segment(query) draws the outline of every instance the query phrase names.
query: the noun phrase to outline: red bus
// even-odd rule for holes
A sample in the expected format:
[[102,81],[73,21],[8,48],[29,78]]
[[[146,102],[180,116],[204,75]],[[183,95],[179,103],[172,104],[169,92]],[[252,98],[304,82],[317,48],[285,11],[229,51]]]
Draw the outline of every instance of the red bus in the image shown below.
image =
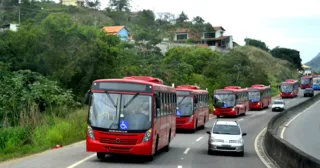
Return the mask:
[[303,76],[299,79],[301,80],[300,83],[300,87],[301,89],[310,88],[312,87],[313,79],[313,77],[311,76]]
[[289,97],[291,98],[296,97],[298,95],[299,87],[298,80],[290,79],[286,80],[286,81],[281,83],[280,86],[280,93],[281,91],[280,96],[283,98]]
[[266,86],[261,84],[254,84],[256,85],[252,85],[248,90],[249,106],[250,110],[255,109],[259,109],[268,108],[269,104],[271,104],[272,100],[272,97],[271,90],[270,86]]
[[149,158],[149,160],[153,160],[156,152],[163,148],[168,152],[170,142],[176,135],[176,91],[173,87],[164,85],[161,79],[145,76],[133,76],[120,79],[102,79],[93,81],[91,88],[87,93],[85,97],[85,104],[89,105],[86,141],[86,148],[87,152],[97,152],[98,159],[104,159],[106,154],[124,154],[143,155]]
[[219,89],[214,91],[213,96],[213,114],[217,116],[218,119],[221,116],[234,116],[245,115],[249,108],[248,93],[248,89],[246,88],[242,88],[238,86],[228,86],[223,89]]
[[181,85],[176,87],[177,99],[177,105],[178,107],[176,113],[176,128],[179,129],[185,129],[192,130],[194,133],[198,127],[202,127],[203,128],[205,127],[205,123],[209,120],[209,109],[208,98],[209,100],[208,91],[206,90],[201,90],[199,87],[191,85]]

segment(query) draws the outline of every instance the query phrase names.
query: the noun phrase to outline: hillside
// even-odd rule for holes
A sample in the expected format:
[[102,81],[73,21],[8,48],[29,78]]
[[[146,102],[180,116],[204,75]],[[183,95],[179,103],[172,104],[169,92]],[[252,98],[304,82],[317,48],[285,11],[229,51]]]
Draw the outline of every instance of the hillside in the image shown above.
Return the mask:
[[320,72],[320,53],[318,53],[318,55],[313,58],[308,62],[305,64],[307,65],[311,67],[312,67],[313,71],[318,72]]

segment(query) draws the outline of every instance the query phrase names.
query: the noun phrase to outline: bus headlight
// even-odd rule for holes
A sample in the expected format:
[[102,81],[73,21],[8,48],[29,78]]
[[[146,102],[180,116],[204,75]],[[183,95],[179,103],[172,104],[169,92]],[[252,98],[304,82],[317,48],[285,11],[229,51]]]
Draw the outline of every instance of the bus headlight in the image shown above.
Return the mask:
[[88,124],[87,129],[87,133],[90,138],[94,140],[95,140],[94,134],[92,129]]
[[143,138],[142,142],[146,142],[150,140],[152,131],[152,129],[150,129],[147,131],[146,132]]
[[193,119],[193,115],[191,115],[188,122],[191,122]]

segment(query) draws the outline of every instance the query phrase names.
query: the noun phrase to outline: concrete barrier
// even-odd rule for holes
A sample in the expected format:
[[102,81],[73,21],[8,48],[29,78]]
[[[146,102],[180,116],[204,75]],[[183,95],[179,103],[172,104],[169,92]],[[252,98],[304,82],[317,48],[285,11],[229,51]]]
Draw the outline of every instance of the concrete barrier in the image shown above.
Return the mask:
[[[280,113],[272,118],[268,124],[267,130],[266,134],[264,138],[264,147],[267,154],[273,161],[275,161],[278,166],[282,168],[320,168],[320,161],[312,156],[302,151],[283,139],[279,135],[279,127],[283,124],[290,118],[298,113],[302,111],[320,99],[320,94],[318,94],[313,97],[294,106]],[[300,136],[299,132],[297,132],[297,136]]]

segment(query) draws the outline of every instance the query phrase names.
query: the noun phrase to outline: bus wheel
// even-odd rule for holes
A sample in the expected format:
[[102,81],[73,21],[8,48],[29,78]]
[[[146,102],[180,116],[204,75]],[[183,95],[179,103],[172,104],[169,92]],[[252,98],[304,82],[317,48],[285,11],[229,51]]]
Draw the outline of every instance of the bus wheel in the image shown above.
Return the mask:
[[168,143],[164,150],[166,151],[164,152],[168,152],[170,147],[171,135],[171,128],[169,132]]
[[98,152],[97,154],[97,158],[100,160],[104,160],[105,158],[105,153],[102,153]]

